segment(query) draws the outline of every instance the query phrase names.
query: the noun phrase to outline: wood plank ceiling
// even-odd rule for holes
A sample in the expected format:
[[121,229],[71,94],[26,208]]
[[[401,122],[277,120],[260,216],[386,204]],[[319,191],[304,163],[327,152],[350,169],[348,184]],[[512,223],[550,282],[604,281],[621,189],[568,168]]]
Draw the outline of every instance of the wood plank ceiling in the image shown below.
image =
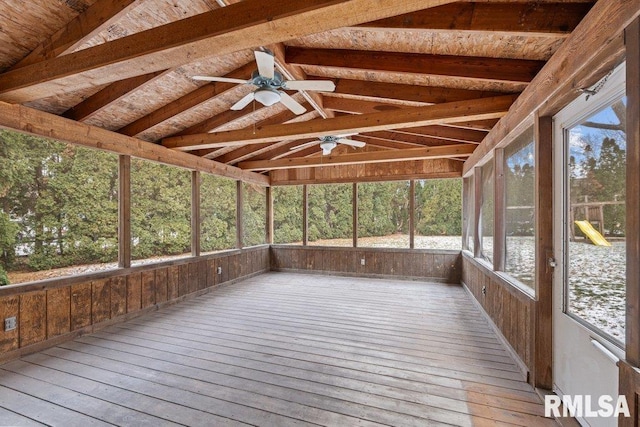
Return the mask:
[[[0,101],[20,104],[240,168],[255,171],[405,161],[445,158],[456,164],[468,157],[596,2],[584,0],[481,0],[474,2],[453,2],[445,0],[348,0],[285,0],[276,2],[215,0],[63,0],[17,3],[10,0],[0,0]],[[194,74],[248,79],[256,68],[253,51],[265,47],[274,53],[277,70],[288,80],[329,79],[336,84],[335,92],[287,92],[308,110],[297,116],[279,103],[267,108],[255,100],[239,112],[229,108],[255,86],[192,80]],[[340,146],[329,156],[321,156],[319,144],[295,148],[322,136],[357,133],[349,138],[367,143],[364,149]]]

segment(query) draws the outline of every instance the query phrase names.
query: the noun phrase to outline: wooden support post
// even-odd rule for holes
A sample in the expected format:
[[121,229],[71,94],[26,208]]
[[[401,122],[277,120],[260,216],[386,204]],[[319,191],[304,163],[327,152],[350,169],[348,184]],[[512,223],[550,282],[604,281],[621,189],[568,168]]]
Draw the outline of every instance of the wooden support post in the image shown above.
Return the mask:
[[549,258],[554,258],[553,237],[553,185],[553,124],[551,116],[540,117],[536,114],[534,129],[535,135],[535,237],[535,287],[536,297],[535,308],[532,313],[535,319],[532,337],[533,341],[533,356],[532,383],[535,387],[551,390],[553,385],[552,366],[552,352],[553,270],[549,263]]
[[409,243],[410,249],[415,249],[415,180],[410,180],[409,191]]
[[493,265],[495,271],[504,271],[505,265],[505,252],[506,220],[505,222],[506,208],[505,181],[504,170],[504,148],[497,148],[494,154],[494,235],[493,250]]
[[274,236],[274,229],[273,206],[273,196],[272,187],[266,187],[266,244],[273,244]]
[[353,223],[352,221],[353,233],[353,248],[357,247],[358,243],[358,184],[353,182],[352,199],[352,206],[353,210],[352,217]]
[[474,245],[474,257],[478,258],[481,256],[480,221],[481,217],[482,195],[482,167],[474,167],[474,186],[473,190],[474,194],[474,210],[473,215],[474,233],[473,237]]
[[200,171],[192,171],[192,177],[191,182],[192,186],[191,203],[191,250],[192,256],[200,256],[201,251],[200,244],[201,225],[200,218]]
[[303,204],[302,233],[303,239],[302,243],[304,247],[308,245],[308,186],[303,184],[302,189],[303,193],[302,198]]
[[640,83],[640,18],[636,18],[625,30],[625,36],[627,60],[626,67],[627,121],[626,131],[627,135],[626,196],[626,342],[626,361],[634,367],[640,367]]
[[131,266],[131,187],[130,183],[131,161],[131,157],[127,155],[119,155],[119,182],[118,205],[119,216],[118,221],[118,243],[119,247],[118,258],[118,265],[122,268],[127,268]]
[[244,200],[243,193],[243,181],[236,181],[237,186],[236,191],[237,196],[236,213],[236,248],[241,249],[243,246],[243,204]]

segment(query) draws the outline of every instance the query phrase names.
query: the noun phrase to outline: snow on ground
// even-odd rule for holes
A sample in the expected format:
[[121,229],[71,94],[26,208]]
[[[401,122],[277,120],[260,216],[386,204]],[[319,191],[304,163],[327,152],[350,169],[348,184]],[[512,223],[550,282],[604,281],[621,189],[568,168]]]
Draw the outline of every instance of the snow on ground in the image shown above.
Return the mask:
[[[614,242],[612,247],[600,247],[581,242],[571,242],[569,246],[569,311],[624,342],[625,308],[625,277],[626,263],[624,242]],[[534,237],[507,237],[506,272],[526,285],[532,286],[534,271]],[[10,281],[14,284],[65,276],[75,275],[118,268],[116,262],[107,264],[76,266],[39,272],[9,272]],[[415,245],[416,249],[461,250],[461,236],[415,236]],[[396,234],[391,236],[358,238],[358,247],[409,248],[409,235]],[[352,239],[335,239],[310,242],[312,246],[333,246],[348,247],[352,246]],[[134,261],[133,265],[152,264],[189,255],[182,255],[175,257],[161,257]],[[489,239],[485,239],[484,251],[491,251],[493,242]]]

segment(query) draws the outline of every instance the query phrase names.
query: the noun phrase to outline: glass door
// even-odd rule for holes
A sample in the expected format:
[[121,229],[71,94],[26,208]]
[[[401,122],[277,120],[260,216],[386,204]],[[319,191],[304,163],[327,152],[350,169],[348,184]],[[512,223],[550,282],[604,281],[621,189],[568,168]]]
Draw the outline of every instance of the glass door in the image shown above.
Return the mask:
[[[610,76],[595,95],[581,97],[558,114],[555,118],[554,230],[557,265],[554,276],[554,381],[557,395],[590,396],[593,410],[598,411],[597,401],[600,397],[606,395],[617,398],[618,382],[617,358],[623,357],[625,333],[625,211],[626,135],[625,131],[626,99],[624,95],[624,69],[619,68]],[[616,426],[617,418],[577,417],[584,426]]]

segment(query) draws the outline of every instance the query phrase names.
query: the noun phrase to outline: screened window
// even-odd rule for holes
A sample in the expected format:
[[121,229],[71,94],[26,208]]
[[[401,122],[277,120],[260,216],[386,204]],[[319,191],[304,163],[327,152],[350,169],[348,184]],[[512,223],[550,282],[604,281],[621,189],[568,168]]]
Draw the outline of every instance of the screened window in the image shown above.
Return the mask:
[[473,174],[463,180],[463,210],[464,214],[463,219],[463,228],[464,232],[463,237],[463,249],[470,250],[473,254],[474,246],[474,187]]
[[505,226],[506,231],[505,242],[505,272],[529,287],[534,288],[535,262],[535,175],[534,150],[535,146],[533,128],[529,128],[504,150],[505,195],[506,199]]
[[93,271],[97,268],[96,264],[112,263],[108,267],[117,268],[118,248],[118,155],[10,131],[0,131],[0,285],[9,283],[14,284]]
[[308,185],[308,235],[309,245],[338,246],[349,247],[353,245],[353,209],[352,205],[353,191],[353,184],[331,184],[327,185]]
[[493,159],[486,164],[481,168],[482,182],[481,215],[479,228],[481,239],[481,256],[491,263],[493,262],[494,216],[494,170]]
[[409,248],[409,181],[398,181],[396,182],[366,183],[358,184],[358,246],[365,247],[386,247]]
[[244,199],[243,202],[243,246],[247,247],[266,243],[266,187],[242,182]]
[[236,248],[236,202],[237,196],[236,181],[208,174],[201,174],[201,186],[200,191],[201,209],[200,213],[201,221],[201,252],[204,253]]
[[303,186],[279,186],[277,187],[272,187],[274,224],[274,243],[279,244],[302,244],[303,232]]
[[132,243],[131,248],[133,264],[144,263],[140,260],[160,261],[178,256],[191,255],[191,172],[188,170],[156,163],[139,159],[131,159],[131,227]]
[[414,240],[415,248],[432,249],[450,249],[461,250],[462,218],[462,179],[433,179],[431,180],[415,180],[415,231]]

